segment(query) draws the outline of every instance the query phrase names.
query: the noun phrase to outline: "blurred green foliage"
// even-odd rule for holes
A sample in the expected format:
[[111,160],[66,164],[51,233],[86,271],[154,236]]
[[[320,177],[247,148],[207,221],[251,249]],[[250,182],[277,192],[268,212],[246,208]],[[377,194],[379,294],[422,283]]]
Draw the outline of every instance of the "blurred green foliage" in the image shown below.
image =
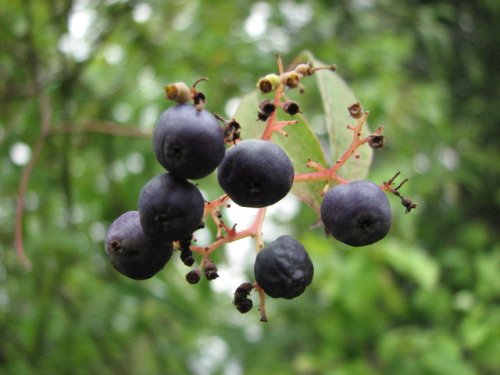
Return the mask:
[[[500,249],[498,216],[500,201],[498,74],[500,2],[493,0],[464,1],[412,0],[271,1],[267,2],[229,1],[10,0],[0,6],[0,171],[0,373],[5,374],[321,374],[498,374],[500,370]],[[256,310],[241,316],[231,304],[230,290],[251,277],[252,253],[243,251],[247,244],[236,244],[218,255],[221,271],[217,284],[188,285],[184,279],[187,268],[174,258],[158,276],[143,283],[125,279],[112,270],[103,255],[103,237],[108,224],[123,211],[134,209],[141,186],[160,170],[146,136],[167,104],[162,97],[163,84],[173,81],[191,82],[204,75],[211,80],[202,84],[211,111],[230,115],[236,99],[254,89],[257,78],[276,69],[274,55],[279,52],[287,63],[306,48],[323,61],[334,62],[370,114],[370,126],[385,125],[386,147],[376,152],[369,178],[381,183],[400,170],[410,181],[402,191],[420,204],[416,211],[406,215],[394,196],[394,225],[387,239],[363,249],[351,249],[325,237],[320,228],[310,229],[318,217],[308,206],[287,200],[298,212],[270,214],[265,226],[269,239],[286,230],[306,245],[316,266],[314,283],[300,298],[291,301],[267,300],[269,324],[260,324]],[[36,157],[25,197],[23,228],[25,250],[33,265],[31,272],[24,269],[14,251],[15,211],[21,178],[31,155]],[[300,105],[312,115],[312,125],[324,139],[325,119],[321,115],[321,103],[305,93]],[[220,193],[212,176],[199,183],[208,199]],[[247,259],[238,261],[238,272],[231,272],[238,248]],[[35,146],[41,138],[44,142],[39,157]],[[130,136],[108,134],[119,129]]]

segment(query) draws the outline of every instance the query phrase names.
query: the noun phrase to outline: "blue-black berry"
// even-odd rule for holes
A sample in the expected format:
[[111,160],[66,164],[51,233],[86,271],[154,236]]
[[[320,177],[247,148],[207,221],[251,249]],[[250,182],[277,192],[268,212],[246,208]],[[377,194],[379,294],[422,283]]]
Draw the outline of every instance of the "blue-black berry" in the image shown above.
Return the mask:
[[333,237],[342,242],[352,246],[363,246],[376,242],[385,237],[391,227],[392,217],[390,205],[387,197],[380,187],[371,181],[363,180],[360,180],[338,185],[328,191],[325,195],[321,205],[321,218],[327,230]]
[[245,139],[228,149],[225,156],[218,169],[218,180],[221,187],[235,203],[245,207],[265,207],[273,204],[285,197],[292,187],[294,176],[294,168],[286,153],[277,145],[269,141],[257,139]]
[[105,252],[113,267],[122,274],[130,278],[140,280],[150,278],[160,271],[171,257],[173,249],[172,243],[168,241],[154,241],[145,235],[140,224],[139,215],[138,211],[129,211],[116,219],[111,225],[106,233],[105,242]]
[[202,220],[204,209],[204,200],[202,195],[198,188],[186,180],[179,179],[168,173],[164,173],[157,176],[147,182],[140,192],[138,205],[140,216],[140,221],[145,233],[151,238],[167,240],[180,240],[190,236],[199,226]]
[[163,112],[156,125],[153,137],[153,148],[157,159],[161,165],[173,175],[179,178],[190,179],[198,179],[206,176],[213,172],[224,157],[225,151],[224,130],[220,127],[216,118],[211,113],[204,109],[200,110],[189,104],[180,104],[169,108]]

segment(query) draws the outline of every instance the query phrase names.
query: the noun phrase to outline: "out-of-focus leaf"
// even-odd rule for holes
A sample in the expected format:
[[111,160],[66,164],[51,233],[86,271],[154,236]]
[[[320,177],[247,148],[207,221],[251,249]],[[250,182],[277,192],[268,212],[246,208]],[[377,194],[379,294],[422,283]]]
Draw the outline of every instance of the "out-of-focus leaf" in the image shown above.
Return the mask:
[[[293,163],[296,174],[312,172],[305,166],[309,158],[325,165],[325,158],[324,153],[318,140],[311,128],[308,121],[305,116],[299,115],[292,117],[300,121],[298,124],[290,125],[283,129],[289,134],[286,137],[280,134],[274,134],[272,140],[283,148]],[[259,98],[259,93],[255,91],[242,98],[235,114],[235,119],[239,122],[242,127],[242,139],[255,138],[260,138],[266,126],[265,122],[257,121],[257,113]],[[314,209],[318,210],[321,202],[320,192],[325,184],[321,181],[317,182],[295,182],[291,192]],[[282,115],[279,110],[278,117],[279,120],[288,120],[293,119],[285,114]]]
[[[349,146],[354,133],[346,128],[347,123],[354,124],[354,120],[349,116],[348,109],[349,106],[359,101],[345,81],[340,77],[338,73],[327,70],[319,70],[314,75],[316,78],[316,82],[323,104],[329,138],[330,154],[332,162],[338,160]],[[361,156],[359,159],[351,157],[347,163],[339,170],[339,174],[343,177],[349,180],[362,179],[367,176],[371,164],[372,156],[372,149],[365,145],[358,149]],[[321,66],[326,64],[316,59],[311,53],[306,51],[302,53],[303,59],[310,62],[315,66]],[[366,123],[361,134],[364,136],[371,134]]]
[[434,288],[437,283],[439,274],[439,267],[435,260],[428,256],[419,248],[404,242],[393,239],[386,239],[378,254],[383,262],[387,263],[398,272],[416,282],[422,289],[430,290]]

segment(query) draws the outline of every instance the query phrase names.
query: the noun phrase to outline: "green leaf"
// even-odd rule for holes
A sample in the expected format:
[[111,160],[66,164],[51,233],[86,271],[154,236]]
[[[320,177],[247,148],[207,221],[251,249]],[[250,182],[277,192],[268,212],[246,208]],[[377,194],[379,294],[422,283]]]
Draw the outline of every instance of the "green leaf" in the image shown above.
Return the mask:
[[377,254],[380,260],[388,264],[403,275],[415,281],[419,286],[425,290],[432,290],[437,284],[439,277],[439,266],[433,258],[429,256],[419,247],[410,245],[404,241],[390,238],[385,240],[383,246],[377,249]]
[[[312,171],[305,166],[309,158],[326,166],[325,156],[318,139],[312,130],[307,119],[302,115],[292,117],[298,119],[299,123],[285,127],[284,130],[288,133],[287,137],[275,133],[272,140],[283,148],[291,160],[294,166],[295,173],[307,173]],[[260,138],[266,126],[265,122],[257,121],[258,102],[264,99],[256,90],[242,98],[234,117],[240,124],[242,128],[242,139],[256,138]],[[322,181],[314,182],[296,182],[292,188],[292,193],[314,209],[319,210],[321,199],[320,193],[324,185]],[[278,120],[290,120],[292,119],[289,115],[278,113]]]
[[[353,135],[352,131],[346,128],[347,123],[354,124],[354,120],[349,116],[348,109],[349,106],[359,101],[353,92],[344,80],[340,77],[338,73],[327,70],[319,70],[314,75],[323,105],[329,139],[330,157],[333,162],[339,159],[351,143]],[[371,163],[373,151],[370,147],[364,145],[358,149],[361,156],[358,160],[352,156],[339,171],[339,175],[349,180],[363,179],[367,176]],[[310,52],[306,51],[300,55],[306,61],[310,62],[315,66],[329,65],[317,60]],[[367,123],[363,129],[362,136],[368,136],[370,133]]]

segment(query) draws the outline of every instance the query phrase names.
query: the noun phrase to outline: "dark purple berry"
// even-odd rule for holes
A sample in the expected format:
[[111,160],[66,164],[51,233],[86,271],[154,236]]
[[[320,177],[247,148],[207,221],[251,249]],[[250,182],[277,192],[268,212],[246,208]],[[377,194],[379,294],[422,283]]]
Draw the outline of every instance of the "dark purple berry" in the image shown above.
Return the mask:
[[287,235],[282,235],[272,242],[258,253],[254,265],[254,273],[257,284],[262,288],[267,295],[274,298],[279,298],[292,299],[302,294],[307,286],[312,282],[314,267],[304,247],[292,237]]
[[172,255],[172,243],[166,240],[162,241],[153,241],[145,235],[140,224],[139,215],[138,211],[129,211],[116,219],[111,225],[106,233],[105,242],[105,252],[113,267],[122,274],[130,278],[140,280],[149,278],[153,276],[163,268]]
[[224,130],[220,127],[216,118],[209,112],[203,109],[199,110],[189,104],[181,104],[170,108],[163,112],[157,123],[153,137],[153,146],[156,157],[160,164],[173,175],[179,178],[188,179],[198,179],[206,176],[213,172],[223,158],[225,151]]
[[342,242],[352,246],[362,246],[374,243],[385,237],[391,226],[392,218],[390,205],[387,197],[380,187],[371,181],[363,180],[359,180],[336,186],[328,191],[325,195],[321,205],[321,218],[327,230],[333,237]]
[[218,180],[221,187],[235,203],[245,207],[263,207],[271,205],[285,197],[292,187],[294,176],[294,168],[286,153],[277,145],[269,141],[257,139],[247,139],[240,142],[228,149],[225,156],[218,169]]
[[155,177],[145,184],[140,193],[138,202],[140,217],[140,221],[145,233],[152,238],[162,239],[171,241],[176,240],[183,239],[189,236],[198,228],[203,216],[204,208],[204,200],[199,190],[192,184],[186,180],[178,179],[170,174],[166,173]]

